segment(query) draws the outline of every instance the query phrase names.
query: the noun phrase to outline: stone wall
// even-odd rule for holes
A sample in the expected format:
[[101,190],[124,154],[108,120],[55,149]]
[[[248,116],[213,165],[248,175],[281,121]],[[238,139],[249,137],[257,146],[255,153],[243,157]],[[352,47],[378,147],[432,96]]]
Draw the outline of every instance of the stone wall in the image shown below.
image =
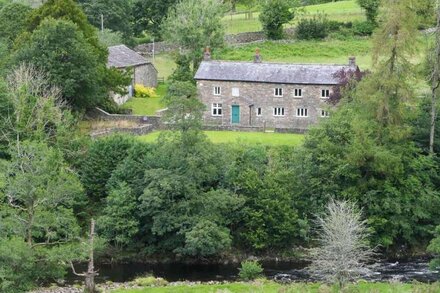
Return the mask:
[[108,121],[121,121],[121,120],[137,122],[141,124],[148,124],[152,125],[155,129],[160,128],[162,124],[160,116],[149,116],[137,115],[115,114],[111,114],[97,107],[95,109],[91,110],[87,113],[88,118],[93,119]]
[[[229,45],[236,45],[249,43],[256,42],[261,42],[266,40],[264,32],[260,31],[256,32],[248,32],[235,34],[225,35],[225,43]],[[178,46],[168,44],[164,42],[156,42],[154,45],[155,54],[170,52],[178,49]],[[153,43],[145,43],[147,44],[142,44],[135,47],[134,50],[147,57],[151,57],[153,53]],[[292,38],[295,32],[295,28],[285,28],[285,34],[287,38]]]
[[134,135],[144,135],[150,133],[155,130],[154,126],[150,124],[145,124],[147,125],[141,125],[137,127],[127,128],[121,128],[117,127],[99,130],[91,133],[90,136],[95,139],[96,138],[107,136],[116,133],[126,133]]
[[158,82],[157,79],[157,71],[154,66],[153,64],[149,63],[150,64],[139,65],[141,66],[136,66],[134,71],[133,74],[133,78],[134,84],[141,84],[147,87],[157,87]]
[[[321,98],[321,89],[327,89],[332,92],[332,85],[300,85],[242,82],[208,81],[197,81],[198,94],[201,100],[205,105],[207,109],[204,113],[203,117],[205,125],[215,125],[225,127],[255,127],[289,129],[293,129],[298,132],[308,129],[309,126],[318,122],[321,118],[322,111],[326,111],[329,106],[326,99]],[[222,104],[222,116],[212,116],[212,103]],[[239,123],[232,123],[232,106],[239,106]],[[307,109],[308,114],[307,117],[298,117],[297,112],[298,109]],[[283,97],[275,97],[274,92],[275,88],[283,88]],[[274,116],[274,108],[280,108],[284,109],[284,115],[278,116]],[[302,97],[294,97],[294,89],[302,89]],[[213,87],[221,87],[221,95],[214,95]],[[236,98],[232,96],[232,88],[239,88],[239,94]]]

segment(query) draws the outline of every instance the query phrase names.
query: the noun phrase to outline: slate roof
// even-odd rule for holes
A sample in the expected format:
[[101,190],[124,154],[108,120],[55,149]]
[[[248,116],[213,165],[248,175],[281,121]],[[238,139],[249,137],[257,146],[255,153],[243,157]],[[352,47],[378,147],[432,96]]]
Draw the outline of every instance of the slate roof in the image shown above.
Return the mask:
[[136,66],[145,64],[149,64],[150,62],[142,56],[124,45],[119,45],[115,46],[108,47],[109,52],[108,61],[108,66],[111,67],[122,68]]
[[238,81],[245,82],[275,83],[290,84],[304,84],[327,85],[335,85],[339,83],[338,78],[333,75],[342,70],[356,70],[358,66],[340,65],[310,64],[265,63],[243,62],[219,61],[203,61],[200,66],[195,76],[196,80]]

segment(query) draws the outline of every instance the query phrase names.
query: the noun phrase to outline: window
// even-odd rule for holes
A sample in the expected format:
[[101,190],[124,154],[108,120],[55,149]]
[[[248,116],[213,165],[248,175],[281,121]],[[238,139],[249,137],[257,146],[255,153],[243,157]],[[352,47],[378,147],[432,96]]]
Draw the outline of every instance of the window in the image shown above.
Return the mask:
[[275,87],[274,92],[275,97],[282,97],[283,95],[283,89],[281,88],[276,88]]
[[294,97],[302,97],[302,89],[294,89]]
[[330,115],[329,111],[323,110],[321,110],[321,117],[329,117]]
[[277,116],[284,116],[284,108],[280,107],[275,107],[274,110],[274,114],[272,115]]
[[213,103],[212,106],[212,116],[222,116],[222,104],[220,103]]
[[297,115],[295,116],[300,117],[308,117],[308,109],[306,108],[298,108],[297,111]]
[[240,97],[239,88],[232,88],[232,96],[235,97],[239,97],[239,95]]
[[256,110],[256,115],[258,116],[262,116],[262,108],[260,107],[259,106]]
[[324,98],[329,98],[330,96],[330,90],[326,89],[323,89],[322,92],[321,97]]
[[214,95],[221,95],[221,87],[215,86],[214,89]]

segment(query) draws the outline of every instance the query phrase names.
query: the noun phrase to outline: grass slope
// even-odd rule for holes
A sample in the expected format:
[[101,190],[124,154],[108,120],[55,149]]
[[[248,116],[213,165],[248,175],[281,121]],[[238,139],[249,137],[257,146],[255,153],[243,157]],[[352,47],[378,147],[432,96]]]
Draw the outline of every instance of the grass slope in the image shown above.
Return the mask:
[[260,48],[263,61],[278,62],[306,63],[343,64],[348,63],[348,56],[357,56],[357,63],[363,68],[368,68],[371,63],[371,39],[367,38],[358,38],[360,39],[317,41],[301,41],[286,43],[268,41],[257,44],[250,44],[237,47],[231,47],[223,49],[216,54],[215,59],[225,60],[246,61],[252,61],[254,56],[256,47]]
[[[212,142],[217,144],[224,143],[238,143],[259,144],[275,146],[284,145],[293,146],[300,145],[303,141],[304,136],[300,134],[292,134],[272,133],[250,132],[219,131],[205,131],[205,133]],[[147,135],[141,136],[140,135],[139,139],[144,142],[155,142],[159,136],[161,132],[154,132]]]
[[[302,283],[289,285],[283,285],[268,281],[263,283],[256,282],[252,283],[236,283],[217,285],[200,285],[190,286],[186,285],[163,287],[136,289],[123,289],[115,291],[115,293],[181,293],[185,292],[200,293],[215,293],[220,292],[243,293],[254,292],[277,293],[281,292],[298,293],[324,293],[342,292],[336,288],[318,284],[306,284]],[[440,284],[434,284],[430,285],[422,284],[399,284],[377,283],[360,283],[360,284],[348,286],[343,292],[372,293],[397,293],[424,292],[428,293],[440,292]]]
[[[328,19],[348,22],[346,21],[364,20],[365,18],[363,13],[360,7],[355,0],[348,1],[342,1],[326,3],[325,4],[313,5],[303,7],[304,13],[303,15],[297,15],[293,21],[285,26],[287,27],[294,26],[301,17],[311,17],[319,13],[324,13],[328,15]],[[250,20],[245,13],[232,14],[225,16],[223,20],[227,34],[233,34],[247,32],[261,31],[262,27],[259,21],[259,12],[253,12]]]

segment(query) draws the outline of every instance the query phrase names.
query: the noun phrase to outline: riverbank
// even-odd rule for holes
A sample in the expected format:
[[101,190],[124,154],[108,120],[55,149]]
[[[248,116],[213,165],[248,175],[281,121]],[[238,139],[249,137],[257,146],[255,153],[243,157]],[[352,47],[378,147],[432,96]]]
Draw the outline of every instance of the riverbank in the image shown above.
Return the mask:
[[[251,282],[210,282],[206,283],[194,282],[175,282],[160,286],[154,286],[141,287],[132,282],[126,283],[111,283],[99,285],[98,289],[103,293],[167,293],[192,292],[196,293],[225,292],[235,293],[260,292],[277,293],[282,292],[297,293],[321,293],[340,292],[336,286],[331,286],[320,283],[305,283],[283,284],[262,279]],[[405,283],[375,283],[360,281],[356,284],[349,284],[343,292],[372,293],[370,292],[380,293],[384,292],[415,293],[433,293],[440,292],[440,283],[427,284],[417,283],[403,284]],[[36,290],[31,293],[79,293],[83,291],[82,287],[78,287],[51,288]]]

